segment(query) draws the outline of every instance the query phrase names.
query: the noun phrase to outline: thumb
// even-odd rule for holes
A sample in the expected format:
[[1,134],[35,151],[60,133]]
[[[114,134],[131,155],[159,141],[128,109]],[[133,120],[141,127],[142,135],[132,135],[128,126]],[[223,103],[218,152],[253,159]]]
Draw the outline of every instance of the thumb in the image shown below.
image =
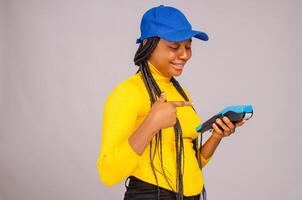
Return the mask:
[[158,100],[158,102],[162,103],[166,101],[166,94],[163,92],[162,92]]

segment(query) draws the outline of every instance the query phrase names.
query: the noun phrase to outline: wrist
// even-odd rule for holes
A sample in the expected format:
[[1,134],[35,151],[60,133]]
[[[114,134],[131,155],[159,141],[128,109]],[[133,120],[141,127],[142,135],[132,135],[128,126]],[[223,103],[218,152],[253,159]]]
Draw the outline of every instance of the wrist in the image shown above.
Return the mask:
[[153,134],[154,135],[161,129],[158,124],[158,123],[155,119],[155,118],[152,114],[148,114],[144,121],[145,125],[146,123],[148,128]]
[[211,137],[212,135],[212,138],[220,140],[224,137],[223,136],[215,131],[213,131]]

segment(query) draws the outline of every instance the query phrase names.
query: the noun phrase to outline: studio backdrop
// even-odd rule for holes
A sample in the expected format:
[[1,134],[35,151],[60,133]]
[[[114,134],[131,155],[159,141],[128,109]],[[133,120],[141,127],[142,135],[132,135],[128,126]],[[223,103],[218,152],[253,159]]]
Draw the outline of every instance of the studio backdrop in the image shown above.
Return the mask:
[[[89,200],[122,199],[125,191],[124,181],[112,187],[107,187],[100,181],[96,166],[101,142],[101,124],[103,107],[109,92],[113,90],[117,84],[135,73],[137,69],[133,62],[134,54],[138,47],[134,42],[139,36],[139,26],[141,17],[147,9],[161,4],[174,6],[183,11],[193,26],[209,33],[209,41],[203,42],[193,39],[192,44],[193,55],[181,76],[177,78],[183,87],[189,91],[201,120],[205,120],[223,108],[231,105],[250,104],[254,105],[254,117],[243,126],[237,129],[234,135],[223,139],[210,162],[203,170],[209,200],[281,200],[285,199],[300,200],[302,195],[301,127],[301,97],[302,1],[296,0],[237,0],[223,1],[201,0],[152,1],[142,0],[113,1],[79,0],[1,0],[0,5],[0,186],[0,200]],[[205,133],[203,137],[208,138],[209,133]]]

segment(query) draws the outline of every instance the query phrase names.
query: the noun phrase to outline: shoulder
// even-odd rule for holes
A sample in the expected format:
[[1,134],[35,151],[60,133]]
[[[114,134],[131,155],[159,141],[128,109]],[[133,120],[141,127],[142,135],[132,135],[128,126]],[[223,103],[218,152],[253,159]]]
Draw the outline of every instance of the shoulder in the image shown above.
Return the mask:
[[115,88],[114,88],[112,92],[119,93],[131,94],[135,94],[139,93],[139,87],[141,83],[140,84],[140,79],[138,75],[139,74],[136,74],[129,77],[129,78],[117,84]]
[[117,100],[121,101],[125,101],[128,103],[135,102],[137,103],[138,102],[140,98],[139,97],[141,94],[140,85],[141,85],[139,76],[137,75],[139,74],[136,74],[129,77],[129,78],[117,84],[114,88],[109,94],[107,98],[107,101],[110,101],[114,99]]

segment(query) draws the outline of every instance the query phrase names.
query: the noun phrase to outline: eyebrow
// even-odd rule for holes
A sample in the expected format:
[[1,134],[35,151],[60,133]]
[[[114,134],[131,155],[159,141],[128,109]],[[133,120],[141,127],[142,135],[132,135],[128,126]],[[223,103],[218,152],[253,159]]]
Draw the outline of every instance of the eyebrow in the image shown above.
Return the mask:
[[[179,44],[181,42],[170,42],[170,44]],[[192,38],[190,38],[189,40],[190,44],[192,42]]]

